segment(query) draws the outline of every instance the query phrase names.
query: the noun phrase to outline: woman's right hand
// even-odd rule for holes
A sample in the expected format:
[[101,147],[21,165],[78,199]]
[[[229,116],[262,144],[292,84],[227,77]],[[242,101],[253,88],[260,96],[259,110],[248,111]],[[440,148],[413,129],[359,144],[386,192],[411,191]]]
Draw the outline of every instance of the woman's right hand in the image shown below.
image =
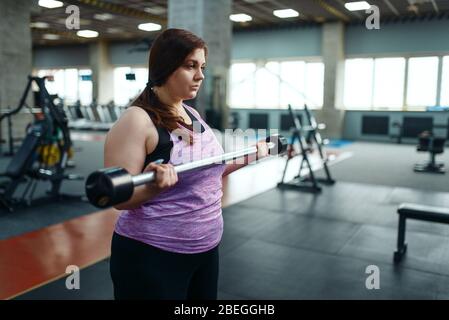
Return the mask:
[[169,164],[157,164],[153,162],[148,164],[144,170],[145,173],[151,171],[155,172],[155,180],[151,184],[161,191],[163,191],[175,185],[178,181],[178,177],[173,165]]

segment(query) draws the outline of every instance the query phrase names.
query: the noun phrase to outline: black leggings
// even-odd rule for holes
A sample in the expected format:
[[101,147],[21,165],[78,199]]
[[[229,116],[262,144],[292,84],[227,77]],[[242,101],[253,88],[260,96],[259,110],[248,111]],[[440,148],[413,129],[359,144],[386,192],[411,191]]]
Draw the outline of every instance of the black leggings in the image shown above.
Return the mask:
[[204,253],[192,254],[184,254],[169,252],[130,238],[122,236],[114,232],[112,240],[110,267],[111,278],[113,282],[115,299],[159,299],[182,300],[186,299],[199,300],[217,300],[217,288],[219,261],[218,246]]

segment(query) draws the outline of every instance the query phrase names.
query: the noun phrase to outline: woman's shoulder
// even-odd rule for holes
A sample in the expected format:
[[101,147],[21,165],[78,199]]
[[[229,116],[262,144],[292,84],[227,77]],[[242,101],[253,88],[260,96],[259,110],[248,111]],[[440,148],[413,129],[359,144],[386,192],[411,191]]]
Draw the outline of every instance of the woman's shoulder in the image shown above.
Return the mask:
[[127,114],[131,114],[133,116],[140,116],[144,115],[144,114],[148,116],[149,119],[148,113],[145,109],[139,106],[128,106],[123,114],[123,115]]
[[147,111],[141,107],[137,106],[129,106],[122,115],[119,120],[122,120],[126,122],[132,121],[134,123],[138,124],[142,124],[153,125],[153,122]]
[[147,111],[140,107],[136,106],[129,106],[114,125],[112,128],[113,131],[122,131],[124,133],[136,130],[140,131],[140,130],[153,128],[154,124],[147,112]]

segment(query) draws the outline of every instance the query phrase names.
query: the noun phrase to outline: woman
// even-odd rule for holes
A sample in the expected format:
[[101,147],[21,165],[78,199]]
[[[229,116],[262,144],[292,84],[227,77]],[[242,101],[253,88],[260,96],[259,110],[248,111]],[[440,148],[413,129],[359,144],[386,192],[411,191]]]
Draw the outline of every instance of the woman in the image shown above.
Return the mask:
[[[246,164],[218,164],[205,168],[177,174],[172,166],[185,162],[185,155],[191,155],[191,161],[215,154],[223,154],[223,150],[212,131],[195,110],[182,102],[195,98],[203,80],[207,54],[207,48],[203,40],[188,31],[179,29],[168,29],[158,36],[151,47],[149,61],[149,81],[144,91],[108,133],[105,145],[105,167],[118,166],[125,168],[133,175],[149,171],[156,171],[156,178],[154,182],[136,188],[130,200],[114,207],[122,211],[116,225],[112,241],[110,267],[115,299],[216,299],[218,276],[218,247],[223,231],[223,221],[221,213],[222,177],[240,168]],[[266,142],[258,142],[258,159],[268,155]],[[160,158],[162,163],[156,163]]]

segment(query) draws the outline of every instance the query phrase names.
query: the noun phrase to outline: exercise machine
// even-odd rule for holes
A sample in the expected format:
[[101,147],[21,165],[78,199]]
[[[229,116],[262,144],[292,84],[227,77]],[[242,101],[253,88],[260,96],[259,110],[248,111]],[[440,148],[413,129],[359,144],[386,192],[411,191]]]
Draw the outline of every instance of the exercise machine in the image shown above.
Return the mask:
[[[61,194],[60,190],[63,180],[84,180],[80,175],[66,173],[67,163],[73,154],[73,146],[67,124],[67,119],[62,106],[55,105],[45,86],[45,78],[29,76],[27,85],[18,108],[22,107],[31,88],[32,82],[38,86],[39,106],[42,112],[35,116],[35,120],[29,127],[22,144],[9,163],[5,172],[0,175],[4,179],[0,184],[0,206],[10,211],[20,205],[29,205],[37,203],[53,201],[61,199],[72,199],[81,200],[82,196]],[[47,196],[35,200],[34,195],[37,185],[41,181],[50,182],[51,186],[47,192]],[[14,197],[20,184],[26,185],[21,197]]]
[[[293,128],[291,140],[291,149],[293,152],[296,141],[298,143],[300,154],[302,157],[298,173],[291,182],[285,182],[285,177],[289,163],[294,157],[290,155],[285,166],[281,182],[278,183],[278,188],[289,189],[294,189],[307,192],[318,193],[322,191],[320,183],[330,185],[334,184],[335,182],[331,175],[328,165],[329,160],[323,148],[327,141],[321,137],[320,130],[325,128],[325,124],[319,124],[307,106],[305,105],[304,110],[308,124],[306,127],[301,122],[300,118],[295,114],[290,104],[289,107],[288,105],[289,114],[293,124]],[[317,148],[324,171],[325,175],[325,178],[316,177],[311,166],[309,155],[314,149],[314,145]],[[307,170],[307,174],[302,174],[304,168]]]
[[335,181],[332,177],[328,165],[329,159],[323,148],[328,142],[328,140],[322,138],[320,131],[326,128],[325,124],[318,124],[318,123],[313,115],[305,104],[304,109],[306,117],[310,125],[302,129],[306,130],[308,133],[308,137],[309,145],[314,143],[317,147],[320,158],[322,162],[325,175],[324,178],[319,177],[315,179],[320,183],[328,185],[331,185],[335,183]]
[[[322,189],[318,183],[310,163],[309,156],[311,149],[306,140],[302,126],[302,125],[298,117],[294,112],[290,104],[288,105],[289,115],[294,125],[291,138],[290,147],[292,154],[296,141],[298,142],[300,154],[302,157],[298,173],[292,181],[285,182],[286,173],[290,162],[295,157],[291,154],[289,154],[284,169],[281,181],[278,183],[277,187],[281,189],[292,189],[314,193],[318,193],[322,191]],[[304,177],[302,176],[302,172],[305,167],[309,173]]]
[[423,164],[417,164],[413,167],[415,172],[425,172],[445,174],[445,170],[444,163],[437,163],[435,159],[437,154],[443,154],[444,150],[446,139],[441,137],[435,137],[431,132],[425,131],[419,135],[419,143],[417,147],[417,152],[429,152],[430,156],[430,160]]
[[12,127],[12,117],[17,114],[26,106],[30,111],[32,115],[33,113],[32,109],[27,105],[26,101],[31,84],[30,82],[29,82],[21,98],[18,106],[14,109],[8,108],[7,112],[3,113],[0,117],[0,122],[2,122],[5,118],[7,121],[8,143],[8,152],[3,153],[3,155],[8,156],[14,155],[15,151],[15,141],[23,139],[17,139],[13,136]]

